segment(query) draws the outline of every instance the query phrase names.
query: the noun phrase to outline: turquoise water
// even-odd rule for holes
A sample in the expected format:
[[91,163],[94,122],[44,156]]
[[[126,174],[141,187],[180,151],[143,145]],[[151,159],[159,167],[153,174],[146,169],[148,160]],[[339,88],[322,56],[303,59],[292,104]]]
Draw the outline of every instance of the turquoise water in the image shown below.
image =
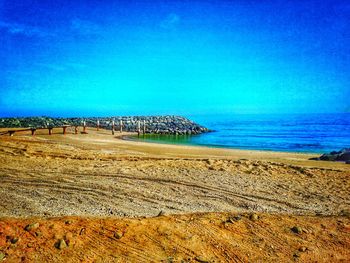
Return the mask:
[[322,153],[342,149],[340,148],[350,147],[350,113],[344,113],[342,114],[314,114],[258,115],[249,114],[245,115],[234,115],[188,116],[187,117],[215,131],[210,133],[188,136],[162,135],[152,135],[140,136],[139,140],[164,143],[198,145],[217,147],[260,150]]

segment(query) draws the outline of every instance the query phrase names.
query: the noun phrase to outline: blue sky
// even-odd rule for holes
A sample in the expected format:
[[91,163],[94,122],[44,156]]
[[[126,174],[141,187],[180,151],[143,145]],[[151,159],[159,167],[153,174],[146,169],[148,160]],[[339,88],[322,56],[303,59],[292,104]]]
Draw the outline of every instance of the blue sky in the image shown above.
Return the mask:
[[51,115],[60,116],[146,114],[165,114],[252,113],[350,112],[350,13],[350,1],[243,1],[94,1],[0,0],[0,116]]

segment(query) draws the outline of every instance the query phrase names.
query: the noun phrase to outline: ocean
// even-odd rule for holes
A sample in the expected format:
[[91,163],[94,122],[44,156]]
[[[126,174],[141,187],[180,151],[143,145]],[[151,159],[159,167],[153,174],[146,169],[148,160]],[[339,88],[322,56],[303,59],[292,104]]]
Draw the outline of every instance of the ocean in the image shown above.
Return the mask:
[[185,116],[190,119],[213,130],[213,132],[198,135],[186,136],[162,135],[150,135],[140,136],[139,140],[154,142],[177,144],[198,145],[213,147],[219,147],[241,149],[278,151],[315,153],[323,153],[350,147],[350,113],[337,113],[335,114],[232,114]]

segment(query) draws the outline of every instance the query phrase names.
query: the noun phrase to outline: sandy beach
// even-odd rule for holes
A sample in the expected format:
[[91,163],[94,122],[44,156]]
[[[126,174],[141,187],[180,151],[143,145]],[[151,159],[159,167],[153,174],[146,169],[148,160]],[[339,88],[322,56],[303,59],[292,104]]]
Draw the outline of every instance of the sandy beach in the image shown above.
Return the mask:
[[[25,133],[0,137],[0,192],[2,200],[0,207],[0,251],[9,262],[40,262],[52,260],[59,262],[228,262],[268,261],[273,262],[280,258],[284,262],[297,260],[325,262],[338,262],[350,260],[350,166],[342,163],[308,160],[316,155],[307,154],[224,149],[160,144],[130,141],[120,138],[131,134],[123,133],[112,136],[110,131],[104,130],[97,131],[91,128],[87,134],[63,134],[57,129],[51,137],[44,131],[40,131],[33,137]],[[41,225],[34,231],[22,230],[26,225],[37,221]],[[65,240],[68,246],[62,250],[54,246],[60,240]],[[301,231],[292,231],[293,226],[300,226]],[[19,241],[14,243],[10,239],[18,236]],[[119,228],[122,234],[115,236]]]
[[0,66],[1,70],[0,85],[0,263],[57,263],[138,263],[305,262],[316,263],[350,262],[350,1],[282,1],[278,0],[222,1],[197,0],[193,1],[55,1],[0,1]]

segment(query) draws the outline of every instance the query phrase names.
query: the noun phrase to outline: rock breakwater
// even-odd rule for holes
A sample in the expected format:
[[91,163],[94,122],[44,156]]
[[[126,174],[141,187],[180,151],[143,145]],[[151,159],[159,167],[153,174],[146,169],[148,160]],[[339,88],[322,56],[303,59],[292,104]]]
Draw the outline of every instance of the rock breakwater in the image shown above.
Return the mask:
[[313,160],[334,161],[340,161],[345,162],[348,164],[350,164],[350,148],[344,148],[339,151],[333,151],[329,153],[326,153],[320,156],[321,157],[311,158]]
[[35,128],[40,128],[59,127],[64,125],[81,126],[85,123],[89,127],[97,127],[97,123],[99,122],[99,128],[112,129],[114,121],[114,129],[119,130],[121,125],[123,131],[132,132],[136,132],[140,130],[145,133],[166,134],[198,134],[211,131],[209,129],[181,116],[172,116],[168,115],[166,116],[122,116],[108,117],[64,118],[42,117],[3,118],[0,119],[0,128],[21,128],[19,127],[28,128],[28,127]]

